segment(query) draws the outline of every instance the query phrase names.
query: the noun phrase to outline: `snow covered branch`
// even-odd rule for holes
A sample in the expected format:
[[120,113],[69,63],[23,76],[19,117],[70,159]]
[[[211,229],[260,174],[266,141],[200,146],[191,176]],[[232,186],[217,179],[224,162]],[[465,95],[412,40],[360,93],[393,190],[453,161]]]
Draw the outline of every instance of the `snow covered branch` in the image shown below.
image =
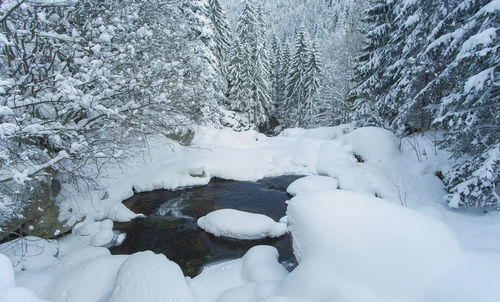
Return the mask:
[[45,163],[40,165],[36,165],[29,169],[24,170],[23,172],[15,171],[12,175],[0,178],[0,183],[8,182],[12,180],[23,183],[31,177],[39,173],[47,168],[52,167],[59,162],[65,159],[70,158],[69,154],[65,151],[60,151],[58,155]]

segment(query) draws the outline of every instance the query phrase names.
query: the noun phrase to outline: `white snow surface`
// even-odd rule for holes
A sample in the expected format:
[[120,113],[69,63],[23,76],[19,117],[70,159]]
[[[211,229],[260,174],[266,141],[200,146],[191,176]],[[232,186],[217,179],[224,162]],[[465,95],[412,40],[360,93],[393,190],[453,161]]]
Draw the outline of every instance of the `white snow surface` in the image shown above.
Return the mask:
[[261,214],[252,213],[231,209],[221,209],[219,210],[213,211],[198,219],[197,223],[200,228],[216,236],[226,237],[245,240],[249,240],[260,239],[268,237],[272,238],[281,236],[287,232],[287,225],[276,221],[269,217]]
[[312,176],[307,176],[299,179],[290,184],[287,188],[287,191],[290,195],[295,196],[301,194],[305,194],[317,191],[338,189],[338,181],[335,179],[330,177],[317,175],[310,175]]
[[147,302],[189,302],[193,301],[191,291],[189,290],[187,282],[179,266],[175,263],[168,260],[163,254],[155,254],[149,250],[131,255],[121,266],[117,274],[112,295],[109,302],[134,302],[138,301]]
[[[184,147],[170,141],[149,138],[147,156],[137,156],[120,165],[103,170],[98,181],[107,191],[94,191],[81,198],[71,186],[63,186],[59,201],[62,213],[61,218],[72,222],[81,221],[70,234],[56,240],[46,240],[30,237],[0,244],[0,252],[9,258],[11,265],[0,254],[0,301],[80,301],[93,302],[122,301],[157,301],[161,295],[164,301],[222,302],[228,301],[265,302],[396,301],[497,301],[500,265],[500,212],[450,208],[442,198],[445,194],[443,183],[433,174],[449,169],[447,153],[437,150],[440,133],[417,135],[398,140],[388,131],[372,127],[353,129],[350,124],[336,127],[313,129],[286,129],[278,137],[267,137],[252,130],[239,132],[228,129],[198,128],[192,146]],[[289,273],[279,264],[277,251],[273,247],[261,246],[253,248],[242,258],[208,266],[195,279],[184,278],[177,265],[162,256],[148,252],[125,256],[112,256],[107,248],[124,237],[112,231],[113,221],[127,221],[138,216],[120,203],[137,191],[169,189],[207,184],[212,177],[249,181],[280,175],[308,175],[292,184],[288,190],[294,197],[288,203],[287,216],[268,225],[284,227],[286,223],[293,237],[294,252],[299,260],[299,266]],[[225,231],[241,234],[236,228],[253,224],[227,224]],[[221,220],[210,222],[213,227],[221,227]],[[354,154],[360,155],[364,162],[358,162]]]
[[[421,301],[426,289],[432,284],[433,279],[455,265],[462,255],[462,250],[454,233],[442,222],[381,199],[343,190],[321,191],[321,192],[294,197],[288,204],[288,221],[293,238],[294,252],[300,265],[285,283],[284,291],[316,301],[363,301],[369,296],[376,297],[382,301]],[[316,279],[310,280],[310,271],[314,271],[321,276],[322,282],[349,284],[345,290],[342,286],[318,288]],[[371,295],[356,297],[352,296],[351,290],[358,292],[358,288]],[[330,297],[329,300],[321,300],[320,297]]]

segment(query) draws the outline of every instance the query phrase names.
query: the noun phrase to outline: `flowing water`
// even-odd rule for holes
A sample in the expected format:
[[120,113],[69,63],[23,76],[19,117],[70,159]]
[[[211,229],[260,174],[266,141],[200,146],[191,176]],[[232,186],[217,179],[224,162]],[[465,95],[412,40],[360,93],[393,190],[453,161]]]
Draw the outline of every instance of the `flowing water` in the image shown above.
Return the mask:
[[267,215],[277,221],[285,215],[286,209],[285,201],[291,197],[286,194],[286,186],[302,176],[283,176],[279,177],[267,178],[257,182],[230,181],[218,179],[214,179],[206,186],[190,188],[175,191],[161,190],[137,194],[123,203],[136,213],[143,213],[147,217],[138,219],[125,223],[115,223],[115,229],[128,234],[122,245],[111,248],[112,254],[131,254],[138,251],[151,250],[157,253],[163,253],[171,260],[179,264],[186,275],[192,277],[198,274],[204,265],[222,260],[239,258],[245,254],[247,250],[256,245],[272,245],[278,249],[280,256],[279,261],[289,270],[296,266],[289,235],[276,238],[270,238],[259,240],[239,240],[214,236],[205,232],[196,225],[197,219],[214,210],[229,208]]

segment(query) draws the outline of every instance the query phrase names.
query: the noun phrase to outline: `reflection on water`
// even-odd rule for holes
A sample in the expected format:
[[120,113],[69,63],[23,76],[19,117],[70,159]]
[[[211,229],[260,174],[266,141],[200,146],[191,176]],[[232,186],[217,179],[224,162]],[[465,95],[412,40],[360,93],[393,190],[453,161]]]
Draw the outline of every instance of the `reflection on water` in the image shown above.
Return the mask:
[[214,179],[206,186],[185,189],[176,191],[160,190],[137,194],[123,203],[135,212],[146,214],[146,218],[136,219],[131,222],[115,224],[115,229],[127,233],[127,237],[121,246],[111,248],[112,254],[130,254],[138,251],[151,250],[157,253],[163,253],[171,260],[179,264],[186,275],[194,277],[204,265],[225,259],[232,259],[242,257],[248,249],[256,245],[271,245],[276,247],[280,254],[280,260],[288,269],[292,269],[296,264],[293,254],[290,237],[288,235],[277,238],[248,241],[216,237],[201,230],[196,223],[197,219],[214,210],[229,208],[267,215],[277,221],[285,215],[286,208],[285,201],[290,198],[286,193],[286,187],[301,176],[283,176],[264,179],[258,182],[243,182]]

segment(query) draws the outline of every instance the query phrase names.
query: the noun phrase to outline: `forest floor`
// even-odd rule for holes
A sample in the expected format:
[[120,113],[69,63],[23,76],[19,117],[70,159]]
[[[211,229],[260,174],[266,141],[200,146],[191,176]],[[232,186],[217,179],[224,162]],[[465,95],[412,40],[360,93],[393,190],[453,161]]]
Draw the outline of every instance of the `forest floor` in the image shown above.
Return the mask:
[[[62,218],[72,222],[79,221],[72,233],[55,240],[45,240],[29,237],[0,245],[0,301],[69,301],[73,302],[136,301],[220,301],[279,302],[332,301],[498,301],[497,286],[500,280],[500,212],[449,208],[443,198],[446,193],[442,182],[436,175],[448,168],[448,154],[437,149],[435,133],[413,136],[399,141],[389,131],[372,127],[353,129],[349,124],[332,128],[304,129],[287,129],[274,138],[252,131],[236,132],[230,129],[200,128],[189,148],[161,140],[150,140],[147,157],[139,157],[125,165],[112,167],[102,173],[100,181],[107,194],[97,191],[79,198],[71,187],[63,187],[60,199]],[[113,230],[113,222],[128,221],[140,216],[124,206],[121,202],[137,192],[205,185],[213,178],[247,181],[282,175],[309,175],[294,182],[287,190],[293,197],[287,203],[287,216],[277,223],[265,217],[227,211],[207,216],[201,224],[205,230],[218,235],[229,234],[236,239],[278,235],[286,231],[292,234],[294,253],[299,265],[289,273],[277,262],[277,250],[268,246],[253,247],[243,258],[210,265],[194,278],[185,277],[178,265],[160,254],[142,252],[131,255],[111,255],[107,248],[124,240],[124,235]]]

